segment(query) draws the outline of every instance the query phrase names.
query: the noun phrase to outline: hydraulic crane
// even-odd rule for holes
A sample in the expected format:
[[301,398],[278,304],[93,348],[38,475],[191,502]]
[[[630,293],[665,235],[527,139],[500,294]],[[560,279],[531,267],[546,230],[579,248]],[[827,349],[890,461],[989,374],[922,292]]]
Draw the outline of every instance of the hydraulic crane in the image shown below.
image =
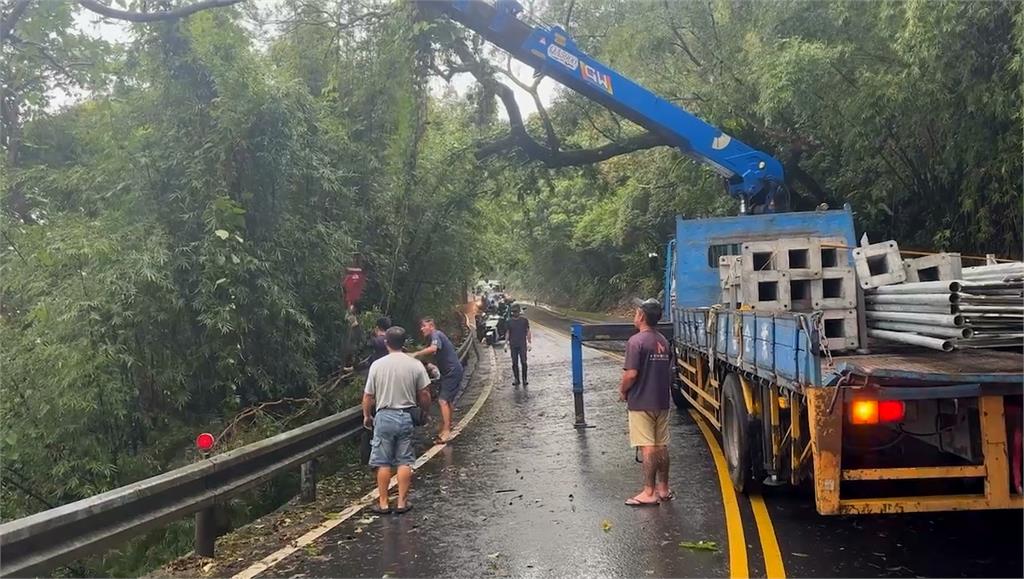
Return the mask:
[[531,24],[520,18],[523,8],[516,0],[449,0],[424,3],[439,10],[453,20],[480,34],[483,38],[506,51],[514,58],[575,91],[657,134],[663,135],[685,155],[709,166],[725,179],[727,192],[741,202],[741,213],[785,211],[788,204],[782,165],[777,159],[734,138],[591,57],[578,48],[567,32],[562,27]]

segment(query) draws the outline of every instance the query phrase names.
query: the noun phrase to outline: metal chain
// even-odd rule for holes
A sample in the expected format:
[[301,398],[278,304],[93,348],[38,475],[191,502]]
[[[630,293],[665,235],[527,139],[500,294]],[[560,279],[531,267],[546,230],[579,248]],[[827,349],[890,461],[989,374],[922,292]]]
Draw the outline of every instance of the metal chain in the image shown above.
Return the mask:
[[824,312],[820,311],[816,311],[811,314],[813,324],[816,331],[817,331],[820,350],[824,353],[827,361],[826,368],[830,370],[834,369],[834,363],[832,355],[828,345],[828,341],[825,335],[824,321],[823,318]]

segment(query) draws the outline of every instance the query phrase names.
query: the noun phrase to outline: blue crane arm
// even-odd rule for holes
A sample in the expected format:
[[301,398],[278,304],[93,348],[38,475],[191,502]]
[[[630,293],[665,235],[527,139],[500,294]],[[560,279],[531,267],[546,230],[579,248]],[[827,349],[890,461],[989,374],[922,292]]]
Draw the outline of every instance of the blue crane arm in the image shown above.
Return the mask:
[[709,166],[725,179],[728,192],[748,206],[772,207],[776,192],[783,187],[783,167],[777,159],[730,136],[591,57],[579,49],[565,30],[557,26],[533,25],[520,19],[521,5],[514,0],[450,0],[442,2],[430,2],[453,20],[480,34],[483,38],[508,52],[512,57],[594,101],[667,139],[686,155]]

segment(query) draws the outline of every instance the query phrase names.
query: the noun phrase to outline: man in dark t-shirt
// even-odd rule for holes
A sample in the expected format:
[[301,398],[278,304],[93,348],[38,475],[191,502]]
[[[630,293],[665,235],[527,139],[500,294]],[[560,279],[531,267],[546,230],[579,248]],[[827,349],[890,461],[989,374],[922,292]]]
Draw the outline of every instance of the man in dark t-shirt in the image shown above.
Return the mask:
[[620,401],[627,401],[630,443],[632,447],[641,449],[643,457],[643,490],[635,496],[626,500],[625,504],[632,506],[652,506],[675,497],[668,485],[669,457],[667,450],[669,439],[668,422],[669,418],[671,373],[671,354],[668,342],[655,328],[662,315],[662,306],[657,300],[650,299],[643,301],[638,301],[633,323],[639,332],[628,340],[620,388]]
[[434,442],[441,444],[448,442],[451,428],[452,405],[460,389],[463,376],[463,368],[455,348],[449,338],[437,328],[432,318],[424,318],[421,322],[420,330],[422,334],[430,343],[427,347],[411,354],[418,359],[432,354],[441,375],[438,399],[442,420],[441,428]]
[[370,359],[371,364],[375,361],[388,355],[385,335],[388,328],[392,327],[391,319],[386,316],[381,316],[376,322],[370,342],[372,351]]
[[511,308],[511,317],[508,321],[507,334],[507,344],[511,350],[512,366],[514,380],[512,386],[516,387],[520,385],[520,364],[523,387],[528,386],[528,378],[527,351],[532,348],[532,335],[530,328],[529,321],[521,315],[521,308],[519,304],[513,304]]

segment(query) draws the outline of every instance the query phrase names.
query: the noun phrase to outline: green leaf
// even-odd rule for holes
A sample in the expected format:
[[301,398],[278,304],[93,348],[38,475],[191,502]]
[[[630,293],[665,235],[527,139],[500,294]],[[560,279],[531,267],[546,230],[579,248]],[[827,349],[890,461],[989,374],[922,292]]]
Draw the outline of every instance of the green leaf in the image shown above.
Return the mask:
[[695,542],[685,541],[679,543],[679,547],[682,548],[693,550],[707,551],[718,552],[719,550],[717,543],[713,541],[700,540]]
[[222,240],[226,240],[229,236],[230,235],[228,231],[222,229],[218,229],[214,231],[215,235]]

